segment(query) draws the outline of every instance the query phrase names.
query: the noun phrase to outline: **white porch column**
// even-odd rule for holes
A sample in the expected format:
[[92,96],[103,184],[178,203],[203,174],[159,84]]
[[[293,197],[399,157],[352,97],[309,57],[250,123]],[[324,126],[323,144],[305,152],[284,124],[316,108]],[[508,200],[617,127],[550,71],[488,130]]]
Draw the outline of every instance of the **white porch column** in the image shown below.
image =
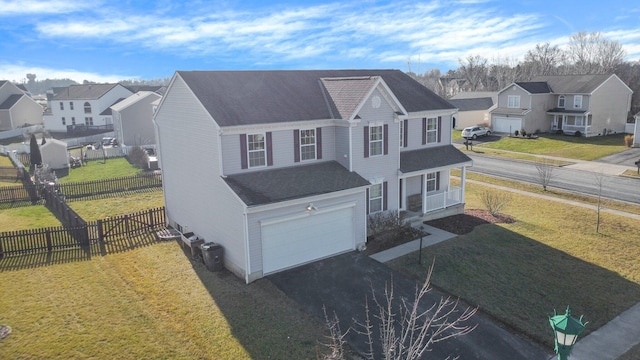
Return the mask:
[[466,181],[466,166],[462,166],[461,175],[461,203],[463,204],[465,203],[464,199],[465,195]]

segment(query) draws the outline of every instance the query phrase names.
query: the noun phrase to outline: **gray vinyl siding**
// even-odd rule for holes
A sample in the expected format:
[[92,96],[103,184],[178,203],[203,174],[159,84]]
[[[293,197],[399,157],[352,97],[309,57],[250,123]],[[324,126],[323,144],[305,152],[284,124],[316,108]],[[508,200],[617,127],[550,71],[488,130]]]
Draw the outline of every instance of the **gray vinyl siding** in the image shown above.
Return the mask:
[[[322,127],[322,159],[301,161],[296,163],[294,160],[294,130],[289,128],[285,130],[271,130],[272,136],[272,143],[273,165],[246,169],[241,169],[241,163],[240,134],[235,134],[224,135],[221,137],[222,145],[223,172],[226,176],[244,171],[250,171],[272,169],[313,163],[316,162],[334,160],[336,155],[335,154],[336,132],[335,127]],[[264,131],[254,131],[248,130],[246,134],[257,133],[263,133]],[[306,127],[302,126],[298,129],[316,128],[312,126]]]
[[13,128],[17,128],[22,126],[26,124],[41,124],[43,120],[42,119],[43,110],[41,106],[27,96],[24,96],[11,108]]
[[350,142],[350,127],[344,126],[345,127],[339,126],[334,127],[335,142],[334,148],[335,154],[335,160],[339,162],[343,166],[347,169],[349,169],[349,159],[352,155],[349,148]]
[[625,127],[628,113],[630,109],[630,100],[631,92],[624,83],[622,83],[617,77],[613,76],[606,81],[593,93],[591,97],[585,96],[584,98],[590,98],[590,108],[592,115],[591,133],[601,133],[604,128],[620,133],[625,131]]
[[535,95],[530,95],[531,101],[531,105],[530,112],[526,114],[522,125],[524,130],[529,133],[542,132],[546,132],[550,130],[551,121],[549,116],[547,114],[547,110],[554,108],[556,106],[553,102],[553,96],[548,94],[537,94]]
[[[262,277],[262,246],[261,221],[299,214],[305,208],[309,201],[312,201],[315,206],[322,209],[349,203],[356,203],[354,210],[355,244],[364,243],[366,239],[365,191],[364,190],[356,194],[334,194],[334,197],[319,200],[314,198],[310,198],[304,202],[288,202],[280,208],[249,214],[247,218],[248,222],[248,231],[250,240],[249,247],[250,261],[252,266],[250,278],[257,278]],[[305,229],[300,229],[300,237],[304,237]]]
[[[120,123],[122,134],[122,144],[129,146],[148,145],[156,143],[155,134],[152,121],[153,111],[151,103],[159,98],[159,96],[150,95],[120,111]],[[116,115],[114,111],[114,127],[116,120]]]
[[[371,100],[373,96],[377,95],[384,99],[380,94],[377,89],[365,103],[358,114],[362,120],[352,130],[353,152],[353,170],[369,181],[377,179],[381,179],[387,182],[387,192],[386,196],[387,200],[388,210],[398,210],[398,185],[397,176],[399,165],[399,125],[394,120],[395,111],[387,102],[383,100],[379,108],[375,109],[372,107]],[[364,157],[364,127],[379,124],[388,125],[388,154],[376,156]]]
[[176,76],[155,117],[158,128],[163,174],[163,186],[167,214],[170,219],[208,241],[217,242],[223,246],[225,266],[244,279],[246,266],[243,213],[244,205],[239,201],[221,178],[219,172],[218,142],[217,127],[180,78]]

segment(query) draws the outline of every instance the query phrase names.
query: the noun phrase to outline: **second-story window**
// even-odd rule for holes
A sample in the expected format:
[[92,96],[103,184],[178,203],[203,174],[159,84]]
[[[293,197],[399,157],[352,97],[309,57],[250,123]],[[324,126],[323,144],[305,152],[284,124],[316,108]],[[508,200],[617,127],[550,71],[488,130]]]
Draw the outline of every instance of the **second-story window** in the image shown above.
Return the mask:
[[85,117],[85,125],[90,126],[94,125],[93,124],[93,118],[91,117]]
[[60,110],[64,110],[64,103],[62,102],[60,102]]
[[575,95],[574,98],[574,108],[582,108],[582,102],[583,98],[582,95]]
[[426,142],[429,143],[436,143],[437,141],[438,129],[438,122],[437,118],[427,118],[426,135]]
[[89,102],[85,102],[84,105],[84,113],[86,114],[90,114],[91,112],[91,106]]
[[74,110],[74,103],[72,102],[69,103],[70,110]]
[[71,118],[72,122],[72,125],[76,125],[76,122],[75,117],[73,117]]
[[383,125],[377,126],[370,126],[369,131],[369,155],[372,156],[383,155]]
[[61,118],[62,122],[62,125],[66,125],[66,121],[65,117],[63,117]]
[[266,147],[264,134],[248,134],[247,137],[247,141],[248,159],[249,167],[257,167],[266,165]]
[[565,97],[566,96],[563,95],[559,96],[558,101],[558,107],[561,108],[565,108]]
[[316,160],[316,129],[307,129],[305,130],[300,130],[300,156],[301,160]]
[[508,102],[507,107],[510,108],[520,108],[520,96],[518,95],[508,95]]

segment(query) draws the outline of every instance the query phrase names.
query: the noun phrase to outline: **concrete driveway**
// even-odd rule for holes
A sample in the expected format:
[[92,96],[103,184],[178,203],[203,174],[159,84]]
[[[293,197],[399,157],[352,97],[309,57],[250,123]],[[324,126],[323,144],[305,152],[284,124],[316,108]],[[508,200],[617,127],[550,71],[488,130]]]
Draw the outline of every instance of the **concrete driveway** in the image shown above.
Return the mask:
[[[335,312],[340,320],[341,329],[345,331],[354,324],[354,319],[363,323],[365,298],[371,299],[372,287],[380,297],[384,292],[385,284],[393,282],[395,298],[415,299],[416,283],[383,264],[355,251],[344,254],[271,275],[267,277],[288,296],[295,301],[308,313],[314,316],[324,323],[323,305],[326,306],[328,315]],[[507,331],[480,314],[476,314],[470,321],[479,325],[471,334],[435,344],[425,358],[443,359],[449,356],[458,356],[462,359],[489,359],[493,360],[504,359],[550,359],[552,349],[545,349]],[[366,338],[351,329],[345,339],[353,349],[361,353],[366,353]],[[439,300],[443,295],[432,289],[425,302],[424,309]]]
[[635,161],[640,160],[640,148],[630,148],[618,153],[598,159],[597,162],[602,162],[610,164],[622,165],[636,168]]

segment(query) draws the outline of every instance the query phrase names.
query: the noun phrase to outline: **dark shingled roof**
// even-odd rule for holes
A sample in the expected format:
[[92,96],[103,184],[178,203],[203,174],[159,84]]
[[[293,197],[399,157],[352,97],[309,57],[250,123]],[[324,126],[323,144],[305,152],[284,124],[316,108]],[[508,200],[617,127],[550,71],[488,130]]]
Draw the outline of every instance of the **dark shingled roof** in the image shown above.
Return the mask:
[[470,158],[452,145],[447,145],[443,146],[433,147],[409,151],[400,152],[400,171],[403,173],[409,173],[428,169],[432,169],[459,164],[468,163],[472,161]]
[[582,114],[588,112],[588,110],[571,110],[563,108],[554,108],[546,111],[549,113],[555,113],[574,114]]
[[371,185],[370,183],[355,172],[350,172],[334,160],[315,164],[289,167],[229,175],[224,179],[229,186],[242,200],[247,206],[261,205],[317,195]]
[[598,87],[613,75],[609,74],[594,74],[590,75],[568,75],[546,76],[537,76],[532,79],[532,81],[547,82],[555,94],[590,94]]
[[17,103],[22,97],[27,95],[21,94],[13,94],[8,97],[1,105],[0,103],[0,109],[9,109]]
[[65,100],[88,99],[98,99],[115,87],[120,84],[84,84],[82,85],[72,85],[60,91],[56,92],[53,100]]
[[100,115],[107,116],[112,115],[112,111],[111,106],[112,106],[124,100],[126,98],[120,98],[117,100],[112,104],[100,113]]
[[532,94],[547,94],[552,93],[552,91],[548,84],[545,82],[516,82],[516,84]]
[[329,92],[322,83],[322,79],[381,76],[405,109],[410,112],[446,109],[455,109],[452,105],[399,70],[292,70],[290,71],[178,71],[177,73],[186,83],[217,123],[222,126],[246,125],[337,118],[340,114],[332,113],[338,109]]
[[491,97],[485,97],[481,98],[456,99],[450,99],[449,102],[456,107],[461,111],[487,110],[493,106],[493,101]]

